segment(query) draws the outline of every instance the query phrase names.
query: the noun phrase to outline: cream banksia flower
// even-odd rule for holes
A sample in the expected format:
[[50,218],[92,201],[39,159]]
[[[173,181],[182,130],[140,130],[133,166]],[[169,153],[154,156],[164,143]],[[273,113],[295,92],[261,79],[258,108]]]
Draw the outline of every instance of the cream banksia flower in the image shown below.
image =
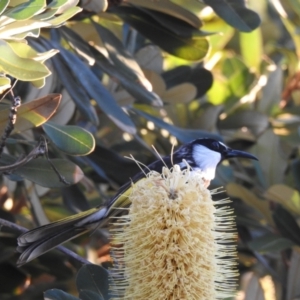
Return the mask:
[[128,215],[117,218],[112,236],[113,241],[122,247],[113,247],[114,257],[118,261],[112,272],[117,278],[115,286],[111,287],[115,299],[146,300],[209,300],[222,299],[234,294],[238,273],[236,269],[236,235],[234,217],[231,209],[223,205],[229,202],[229,200],[212,201],[211,193],[205,186],[202,179],[201,172],[193,171],[189,169],[181,171],[179,166],[175,165],[171,170],[164,168],[162,174],[152,171],[143,179],[133,185],[130,197],[132,204],[128,211]]

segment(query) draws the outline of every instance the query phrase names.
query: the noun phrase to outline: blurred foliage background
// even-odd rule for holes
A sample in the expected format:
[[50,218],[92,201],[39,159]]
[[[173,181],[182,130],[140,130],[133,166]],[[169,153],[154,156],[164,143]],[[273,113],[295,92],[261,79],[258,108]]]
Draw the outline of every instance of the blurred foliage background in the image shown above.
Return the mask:
[[[300,92],[300,35],[300,2],[295,0],[249,0],[246,7],[243,0],[230,1],[220,0],[158,0],[110,0],[79,1],[61,0],[0,0],[0,92],[3,98],[0,104],[1,158],[0,217],[29,229],[70,215],[106,202],[122,184],[138,171],[138,167],[124,156],[132,155],[146,165],[157,158],[151,144],[163,155],[170,153],[173,144],[178,145],[199,137],[212,137],[223,141],[231,147],[251,152],[259,158],[259,162],[235,160],[221,164],[211,188],[224,186],[237,215],[240,280],[240,290],[236,299],[297,299],[300,295],[300,257],[299,253],[300,237],[300,162],[299,158]],[[108,276],[104,269],[87,266],[81,269],[75,281],[81,263],[56,250],[50,252],[20,268],[16,268],[16,238],[21,232],[2,226],[0,234],[0,298],[18,300],[43,299],[43,291],[58,288],[46,293],[46,299],[77,299],[77,289],[81,290],[80,299],[106,299],[107,290],[100,295],[98,286],[92,286],[91,282],[102,282]],[[91,236],[85,236],[68,243],[68,247],[96,264],[109,265],[108,235],[104,232],[96,232]],[[48,139],[48,156],[60,175],[71,185],[62,182],[46,157],[35,158],[31,151],[40,151],[42,134]],[[13,95],[22,97],[21,105],[15,102]]]

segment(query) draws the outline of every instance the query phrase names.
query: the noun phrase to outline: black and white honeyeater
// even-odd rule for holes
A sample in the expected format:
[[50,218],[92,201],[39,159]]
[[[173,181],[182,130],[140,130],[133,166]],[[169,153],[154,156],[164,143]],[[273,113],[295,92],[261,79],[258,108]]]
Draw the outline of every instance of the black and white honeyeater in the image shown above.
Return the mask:
[[98,227],[105,227],[109,221],[109,217],[118,214],[119,210],[115,208],[130,207],[130,202],[129,197],[132,185],[136,182],[144,178],[147,173],[154,170],[161,173],[164,166],[170,168],[177,163],[182,169],[187,168],[187,162],[192,170],[201,170],[203,174],[203,179],[207,187],[215,176],[216,167],[222,160],[235,157],[239,157],[258,160],[256,157],[246,152],[231,149],[222,143],[213,139],[205,138],[195,140],[182,146],[170,156],[163,157],[163,159],[156,161],[144,168],[144,170],[135,175],[129,182],[122,186],[114,197],[109,202],[106,206],[97,207],[49,224],[31,230],[19,236],[17,249],[21,254],[18,261],[19,266],[26,263],[61,244]]

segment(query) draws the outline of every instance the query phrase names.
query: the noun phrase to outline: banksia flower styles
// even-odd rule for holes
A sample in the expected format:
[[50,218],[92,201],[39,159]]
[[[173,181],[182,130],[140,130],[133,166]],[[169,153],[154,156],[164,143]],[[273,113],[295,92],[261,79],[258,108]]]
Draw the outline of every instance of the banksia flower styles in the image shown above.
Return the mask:
[[115,243],[122,244],[121,248],[113,247],[115,256],[118,260],[117,265],[112,271],[117,277],[116,285],[112,287],[113,294],[117,296],[113,299],[126,299],[139,300],[143,299],[156,300],[209,300],[222,299],[232,295],[236,288],[236,278],[238,274],[236,268],[236,248],[234,242],[236,238],[234,219],[231,210],[223,206],[230,200],[212,201],[210,191],[205,188],[200,172],[193,171],[189,169],[182,171],[176,165],[170,170],[164,167],[163,174],[151,171],[145,179],[141,180],[134,185],[130,197],[132,204],[126,216],[119,217],[116,221],[112,236]]

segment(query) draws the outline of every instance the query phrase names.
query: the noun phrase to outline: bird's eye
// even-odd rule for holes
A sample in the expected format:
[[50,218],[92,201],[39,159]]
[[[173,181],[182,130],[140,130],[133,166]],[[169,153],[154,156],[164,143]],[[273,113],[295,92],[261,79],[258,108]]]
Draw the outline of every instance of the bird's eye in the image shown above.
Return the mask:
[[220,146],[218,142],[213,142],[212,145],[212,150],[219,150],[220,148]]

